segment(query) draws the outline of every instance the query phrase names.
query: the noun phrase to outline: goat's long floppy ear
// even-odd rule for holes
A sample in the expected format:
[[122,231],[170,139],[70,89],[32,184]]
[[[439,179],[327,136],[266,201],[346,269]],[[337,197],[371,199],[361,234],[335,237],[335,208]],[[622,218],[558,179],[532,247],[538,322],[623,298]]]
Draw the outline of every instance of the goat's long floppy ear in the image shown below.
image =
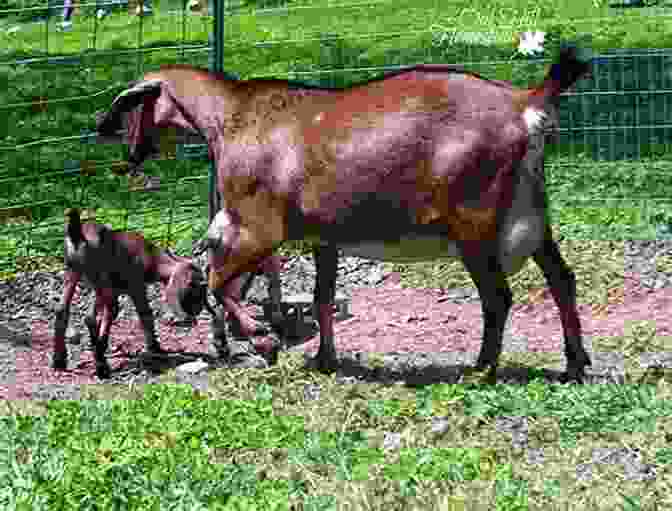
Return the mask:
[[157,97],[161,94],[162,80],[158,79],[151,79],[142,81],[122,92],[114,99],[108,112],[100,115],[97,121],[97,132],[103,136],[112,136],[122,129],[122,114],[131,111],[140,105],[146,97]]

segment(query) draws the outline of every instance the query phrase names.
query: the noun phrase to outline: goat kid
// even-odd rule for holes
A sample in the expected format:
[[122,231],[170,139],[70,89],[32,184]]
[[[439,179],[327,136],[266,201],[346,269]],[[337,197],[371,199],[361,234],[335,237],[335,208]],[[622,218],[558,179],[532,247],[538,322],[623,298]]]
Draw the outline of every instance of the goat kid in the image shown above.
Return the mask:
[[[176,324],[194,325],[196,318],[207,304],[207,282],[204,273],[188,258],[177,256],[170,251],[157,248],[138,233],[113,230],[107,226],[93,223],[82,224],[78,210],[74,209],[66,213],[69,219],[64,237],[65,285],[63,299],[56,313],[53,362],[53,369],[64,370],[67,366],[67,351],[65,343],[65,334],[69,320],[70,306],[78,283],[83,276],[95,289],[96,297],[85,323],[90,333],[95,356],[97,376],[102,379],[109,378],[110,369],[105,357],[109,341],[110,328],[118,313],[118,297],[123,294],[129,295],[134,304],[144,331],[146,350],[153,353],[162,353],[155,331],[154,318],[146,294],[146,287],[148,283],[161,282],[165,287],[165,299],[176,319]],[[102,312],[102,321],[97,322],[97,312]]]
[[157,149],[157,138],[168,127],[204,136],[218,171],[217,186],[223,204],[224,226],[209,250],[209,286],[220,302],[232,280],[253,269],[286,240],[312,240],[317,271],[314,296],[320,330],[320,348],[313,362],[322,371],[333,371],[337,365],[333,328],[333,308],[339,247],[346,253],[379,260],[411,262],[459,256],[479,290],[484,318],[483,343],[475,367],[496,369],[505,326],[513,299],[506,277],[516,273],[530,256],[542,270],[561,315],[567,362],[566,378],[581,380],[590,360],[583,347],[575,294],[575,280],[552,237],[544,179],[544,131],[559,94],[573,85],[591,66],[575,47],[565,45],[542,84],[529,89],[516,89],[507,82],[490,80],[456,67],[440,65],[418,65],[344,89],[319,88],[284,80],[237,80],[189,66],[172,66],[150,73],[118,95],[107,112],[97,119],[100,137],[116,136],[126,123],[130,173],[138,173],[142,162]]

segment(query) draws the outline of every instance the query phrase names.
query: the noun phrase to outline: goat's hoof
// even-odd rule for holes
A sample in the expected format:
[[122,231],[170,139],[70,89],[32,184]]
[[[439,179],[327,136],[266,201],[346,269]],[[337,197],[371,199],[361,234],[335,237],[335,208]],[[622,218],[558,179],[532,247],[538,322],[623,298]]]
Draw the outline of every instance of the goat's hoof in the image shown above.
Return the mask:
[[496,380],[496,365],[486,364],[482,366],[466,367],[463,372],[462,376],[461,383],[494,383]]
[[484,371],[488,369],[494,369],[496,366],[496,362],[488,361],[484,361],[478,360],[475,364],[472,369],[475,371],[479,371],[480,372]]
[[494,368],[497,366],[499,358],[499,352],[495,354],[489,353],[480,353],[475,363],[474,368],[479,371],[482,371],[489,367]]
[[238,354],[229,358],[229,367],[233,369],[265,369],[269,367],[269,364],[264,357],[254,354]]
[[313,371],[317,371],[324,374],[331,374],[335,372],[338,368],[338,360],[334,357],[321,357],[318,355],[311,358],[306,356],[306,368]]
[[567,383],[571,382],[582,383],[584,382],[585,374],[584,365],[574,367],[568,366],[566,371],[560,378],[561,383]]
[[263,369],[267,368],[269,365],[265,358],[259,355],[255,346],[249,340],[239,339],[228,342],[228,363],[230,368],[240,368],[251,369],[249,368]]
[[52,360],[52,368],[56,370],[65,370],[67,367],[67,353],[63,352],[62,353],[54,352]]
[[254,347],[256,351],[257,355],[263,357],[267,363],[269,367],[272,366],[277,365],[279,356],[282,346],[280,342],[276,342],[268,338],[264,338],[259,342],[254,343]]
[[106,362],[105,364],[97,364],[96,367],[96,374],[98,378],[102,380],[105,379],[109,379],[111,375],[110,373],[111,371],[109,366]]

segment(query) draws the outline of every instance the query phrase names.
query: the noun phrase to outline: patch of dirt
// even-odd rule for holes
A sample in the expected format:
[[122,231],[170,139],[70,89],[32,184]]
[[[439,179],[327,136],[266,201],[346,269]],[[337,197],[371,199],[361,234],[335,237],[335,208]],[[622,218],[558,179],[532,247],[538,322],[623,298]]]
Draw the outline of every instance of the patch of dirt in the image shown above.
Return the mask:
[[[422,357],[427,364],[434,356],[440,365],[444,355],[462,354],[470,364],[476,357],[481,345],[482,319],[480,302],[456,303],[447,295],[436,289],[404,289],[391,277],[378,287],[353,289],[351,293],[350,318],[334,324],[337,352],[395,353],[402,357]],[[76,385],[99,383],[95,376],[92,352],[88,349],[85,335],[81,345],[69,345],[70,357],[69,371],[63,372],[54,371],[49,367],[52,347],[53,317],[33,320],[30,339],[11,338],[6,329],[0,331],[0,365],[4,368],[0,374],[0,399],[25,399],[50,397],[77,398]],[[672,286],[654,290],[640,287],[636,279],[627,279],[622,293],[617,293],[612,302],[598,311],[585,303],[579,306],[586,346],[593,360],[592,370],[600,370],[600,366],[613,363],[592,352],[590,339],[595,336],[621,336],[629,323],[638,320],[654,320],[657,335],[672,335],[672,320],[669,313],[672,305]],[[504,346],[504,351],[563,352],[562,329],[557,309],[548,292],[537,293],[534,305],[514,305],[510,314]],[[144,341],[138,320],[120,317],[113,327],[108,359],[113,370],[122,371],[128,367],[133,354],[142,350]],[[161,345],[167,349],[207,354],[210,349],[210,328],[208,320],[201,320],[191,331],[181,332],[161,320],[156,322]],[[319,334],[296,348],[314,355],[319,345]],[[250,306],[251,313],[259,313],[258,306]]]

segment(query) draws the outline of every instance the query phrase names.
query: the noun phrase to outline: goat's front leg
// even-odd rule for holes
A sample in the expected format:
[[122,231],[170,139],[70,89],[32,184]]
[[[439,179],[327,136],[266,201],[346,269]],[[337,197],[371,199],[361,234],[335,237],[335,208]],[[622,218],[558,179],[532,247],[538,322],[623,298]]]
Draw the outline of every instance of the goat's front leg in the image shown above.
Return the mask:
[[[271,326],[277,331],[282,331],[284,324],[284,317],[281,306],[282,296],[280,276],[281,266],[279,259],[275,256],[270,256],[264,260],[256,271],[249,274],[244,284],[239,285],[242,281],[242,276],[237,279],[235,285],[240,291],[236,294],[239,298],[239,302],[245,300],[247,294],[255,278],[259,275],[263,273],[267,280],[267,290],[270,300],[271,320]],[[264,328],[243,311],[239,309],[241,311],[237,313],[237,318],[241,326],[241,334],[249,336],[252,335],[263,335],[267,334]]]
[[242,281],[244,274],[237,277],[227,284],[218,295],[220,301],[228,313],[228,321],[235,335],[239,337],[247,337],[265,335],[268,333],[262,324],[253,319],[242,307],[240,303],[249,289],[249,285],[256,275],[253,273],[248,276],[248,281],[243,286]]
[[78,283],[81,277],[79,273],[70,270],[66,270],[64,278],[64,292],[62,301],[56,312],[52,367],[57,370],[63,370],[67,368],[67,360],[68,356],[65,341],[65,336],[68,324],[70,312],[70,306]]
[[[112,323],[118,312],[117,295],[112,289],[96,289],[96,300],[92,308],[91,314],[85,320],[86,324],[91,334],[91,340],[93,344],[96,367],[96,374],[99,379],[108,379],[110,376],[110,368],[106,358],[106,354],[109,343],[109,335]],[[102,309],[102,316],[100,324],[98,326],[96,319],[98,309]]]
[[103,296],[96,290],[95,294],[95,298],[92,303],[90,311],[88,315],[84,318],[84,322],[89,332],[91,345],[95,348],[98,336],[98,325],[97,316],[98,312],[102,310],[103,304]]
[[547,228],[544,243],[533,256],[536,263],[541,269],[544,274],[555,302],[559,309],[565,340],[565,352],[567,360],[567,371],[564,377],[565,381],[570,380],[583,381],[585,366],[591,365],[591,360],[583,347],[580,322],[576,304],[576,287],[574,274],[566,264],[559,250],[557,243],[553,240],[551,230]]
[[[250,224],[243,224],[238,220],[234,221],[231,214],[223,210],[219,212],[210,227],[208,236],[211,241],[208,251],[208,265],[210,269],[208,277],[208,286],[225,310],[240,314],[242,310],[234,297],[239,295],[240,289],[236,288],[241,274],[250,271],[255,271],[263,260],[272,255],[274,247],[283,241],[286,229],[282,204],[263,192],[246,198],[240,204],[235,216],[249,220]],[[228,345],[230,363],[236,367],[261,367],[266,365],[265,361],[256,355],[248,339],[236,339]],[[215,320],[213,327],[219,322]]]
[[495,243],[482,243],[478,246],[469,246],[463,247],[462,258],[464,264],[478,290],[481,302],[484,321],[482,346],[475,366],[478,371],[490,366],[494,375],[503,344],[503,334],[505,326],[512,303],[512,293],[497,255]]
[[320,344],[318,352],[313,362],[319,371],[327,373],[335,371],[338,365],[334,341],[333,319],[338,263],[338,254],[336,246],[316,246],[313,251],[316,268],[316,282],[314,292],[314,301],[318,315],[318,321],[320,329]]
[[146,351],[151,353],[159,354],[163,352],[156,337],[155,326],[153,314],[146,295],[146,291],[144,287],[134,292],[130,295],[140,319],[144,334],[145,339]]
[[[266,360],[256,354],[256,348],[251,342],[249,336],[243,333],[234,311],[238,310],[243,318],[249,316],[242,309],[237,301],[230,296],[230,289],[228,284],[212,292],[228,314],[228,322],[233,332],[234,339],[229,342],[226,338],[226,324],[222,312],[218,311],[216,316],[211,323],[213,338],[218,354],[229,361],[230,366],[238,368],[267,368]],[[236,286],[235,279],[231,285]]]

